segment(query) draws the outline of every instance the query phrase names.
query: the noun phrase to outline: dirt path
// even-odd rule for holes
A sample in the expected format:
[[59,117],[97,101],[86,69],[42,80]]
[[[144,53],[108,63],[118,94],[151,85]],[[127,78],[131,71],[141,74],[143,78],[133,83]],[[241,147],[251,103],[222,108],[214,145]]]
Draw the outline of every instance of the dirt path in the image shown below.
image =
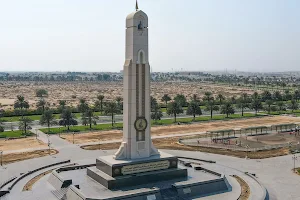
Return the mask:
[[[179,137],[172,137],[174,138],[169,138],[153,139],[153,142],[155,146],[159,149],[177,150],[190,151],[197,151],[210,153],[217,154],[232,156],[241,158],[245,158],[247,156],[247,152],[237,151],[233,151],[224,149],[220,149],[203,147],[194,147],[182,145],[178,144],[178,141]],[[259,159],[288,155],[289,153],[289,149],[287,148],[280,148],[282,149],[277,149],[264,151],[254,152],[249,152],[248,154],[248,158],[253,159]],[[82,146],[83,149],[88,150],[99,150],[99,148],[103,150],[107,150],[118,149],[120,145],[120,143],[111,143],[107,144],[95,145]]]
[[[157,136],[175,134],[180,134],[198,132],[203,132],[223,129],[244,128],[242,127],[256,126],[267,125],[280,124],[287,123],[300,122],[300,118],[293,117],[289,116],[276,116],[272,117],[266,117],[246,119],[237,120],[221,121],[208,122],[202,123],[183,125],[160,126],[151,128],[151,132],[152,136]],[[76,144],[81,144],[85,143],[94,142],[122,139],[122,131],[118,130],[113,130],[111,131],[98,131],[87,133],[75,134],[74,140]],[[73,135],[69,134],[66,134],[61,136],[70,142],[73,142]]]

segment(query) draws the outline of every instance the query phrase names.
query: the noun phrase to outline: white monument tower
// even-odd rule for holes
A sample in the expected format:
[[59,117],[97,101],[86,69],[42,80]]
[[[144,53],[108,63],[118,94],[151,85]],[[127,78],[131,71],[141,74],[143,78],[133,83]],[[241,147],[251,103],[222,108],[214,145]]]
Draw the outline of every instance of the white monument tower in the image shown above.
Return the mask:
[[127,159],[129,160],[134,159],[147,158],[159,154],[159,153],[152,143],[150,129],[151,131],[150,106],[150,71],[148,49],[148,16],[142,11],[138,9],[138,5],[136,2],[136,11],[128,15],[126,19],[126,58],[123,71],[124,75],[124,84],[123,82],[124,92],[123,96],[124,98],[123,123],[123,141],[118,151],[115,155],[115,159],[120,160]]

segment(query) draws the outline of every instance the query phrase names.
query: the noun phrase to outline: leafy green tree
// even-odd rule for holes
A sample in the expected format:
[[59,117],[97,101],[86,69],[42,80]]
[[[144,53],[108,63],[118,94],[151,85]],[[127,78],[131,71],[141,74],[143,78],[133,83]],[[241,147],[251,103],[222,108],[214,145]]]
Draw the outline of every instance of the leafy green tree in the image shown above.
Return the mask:
[[108,102],[104,109],[105,114],[107,115],[111,115],[112,125],[113,127],[114,125],[114,115],[120,113],[120,109],[119,111],[118,106],[116,103],[117,102]]
[[24,96],[19,95],[18,94],[17,99],[14,103],[14,109],[18,109],[20,112],[22,116],[23,119],[24,114],[24,110],[27,110],[29,107],[29,103],[25,100]]
[[105,95],[98,95],[97,98],[98,99],[95,103],[95,107],[100,110],[100,111],[102,115],[103,109],[103,102],[105,97],[103,96]]
[[255,110],[255,114],[257,115],[257,114],[261,108],[262,109],[263,109],[262,102],[259,98],[254,98],[251,103],[251,109]]
[[72,112],[70,108],[67,108],[63,110],[61,115],[60,118],[59,125],[67,127],[67,130],[70,131],[70,127],[71,125],[75,126],[73,125],[78,125],[78,123],[76,119],[76,117]]
[[60,113],[64,112],[62,111],[66,109],[66,102],[67,104],[66,100],[59,100],[58,103],[59,101],[58,109],[59,113]]
[[175,101],[182,107],[186,106],[187,105],[187,101],[185,96],[182,94],[178,94],[174,97],[174,101]]
[[47,111],[43,112],[42,116],[41,114],[40,123],[41,125],[45,125],[46,124],[48,128],[48,133],[50,132],[50,128],[52,125],[56,125],[57,123],[57,122],[53,113],[51,110],[45,110]]
[[167,110],[168,106],[168,101],[172,100],[171,99],[171,98],[168,94],[164,94],[164,95],[161,100],[161,101],[165,102],[166,108]]
[[244,116],[244,110],[245,108],[249,108],[250,107],[248,101],[249,100],[248,95],[247,93],[243,93],[239,99],[238,98],[237,104],[237,108],[240,108],[242,112],[242,116]]
[[299,107],[299,105],[297,101],[293,99],[291,101],[291,105],[290,103],[289,107],[292,111],[293,113],[295,109],[296,111]]
[[90,108],[88,108],[84,114],[82,116],[82,123],[85,124],[89,124],[90,129],[92,129],[92,125],[94,124],[95,125],[97,124],[96,120],[100,118],[99,117],[94,115],[94,110]]
[[27,117],[22,117],[21,119],[20,117],[19,124],[19,130],[23,130],[21,131],[26,135],[28,130],[32,129],[31,128],[31,125],[33,120],[31,118]]
[[44,89],[40,89],[36,90],[36,96],[42,98],[49,96],[48,95],[48,91]]
[[191,101],[188,106],[186,113],[188,115],[192,115],[193,117],[193,121],[195,121],[195,116],[198,115],[202,115],[202,113],[199,103],[195,101]]
[[174,121],[176,124],[176,120],[177,114],[183,113],[183,110],[181,104],[176,101],[172,101],[174,102],[169,103],[167,111],[168,116],[169,115],[174,115]]
[[161,120],[162,116],[163,118],[163,112],[162,114],[161,108],[158,104],[154,104],[151,108],[151,119],[157,121],[157,120]]
[[268,113],[269,115],[270,113],[271,112],[273,103],[274,103],[273,100],[267,100],[266,103],[267,107],[266,105],[266,109]]

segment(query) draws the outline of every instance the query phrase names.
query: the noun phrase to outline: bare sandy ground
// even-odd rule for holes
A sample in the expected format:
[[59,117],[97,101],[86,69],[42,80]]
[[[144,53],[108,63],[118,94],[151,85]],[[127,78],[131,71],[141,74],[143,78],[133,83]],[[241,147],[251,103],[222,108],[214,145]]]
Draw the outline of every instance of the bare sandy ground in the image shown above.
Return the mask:
[[23,149],[40,148],[47,148],[47,145],[41,141],[34,138],[23,138],[25,139],[7,140],[0,140],[0,150],[5,151],[19,150]]
[[[151,128],[151,132],[153,136],[159,135],[180,134],[197,132],[214,131],[212,130],[228,129],[248,127],[253,126],[257,126],[278,124],[289,123],[300,122],[300,118],[288,116],[276,116],[272,117],[267,117],[247,119],[240,120],[220,121],[211,122],[205,123],[201,123],[185,125],[181,125],[161,126]],[[88,133],[76,134],[74,138],[75,143],[80,144],[91,142],[105,141],[121,139],[122,137],[122,131],[116,130],[111,131],[102,131],[92,132]],[[73,141],[73,136],[70,134],[66,134],[61,136],[72,143]]]
[[[112,100],[119,96],[123,96],[123,82],[48,82],[0,82],[0,102],[4,109],[12,109],[17,95],[22,95],[29,101],[31,108],[34,108],[38,99],[35,95],[35,91],[38,89],[47,89],[49,96],[47,100],[52,107],[56,107],[58,103],[58,100],[67,100],[69,105],[77,105],[80,98],[85,98],[92,104],[96,99],[97,95],[102,94],[105,96],[105,100]],[[193,94],[197,94],[199,97],[203,96],[206,91],[211,91],[214,95],[221,94],[225,96],[238,96],[242,93],[252,94],[253,90],[240,87],[231,87],[224,85],[217,85],[205,83],[172,82],[167,82],[161,83],[151,82],[151,95],[157,99],[160,100],[164,94],[169,94],[172,98],[178,94],[184,94],[189,99]],[[75,99],[71,96],[77,97]]]

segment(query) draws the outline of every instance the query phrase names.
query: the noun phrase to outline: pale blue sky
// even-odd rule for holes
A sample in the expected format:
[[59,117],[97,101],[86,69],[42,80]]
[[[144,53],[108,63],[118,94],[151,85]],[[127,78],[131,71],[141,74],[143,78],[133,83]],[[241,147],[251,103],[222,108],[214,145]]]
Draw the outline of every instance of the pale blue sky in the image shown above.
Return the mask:
[[[150,63],[154,71],[169,71],[182,69],[192,71],[235,69],[242,71],[277,71],[300,70],[300,0],[139,0],[140,8],[149,15],[150,43]],[[134,10],[136,0],[0,0],[0,71],[93,71],[97,72],[108,71],[120,71],[123,67],[125,51],[125,17]]]

